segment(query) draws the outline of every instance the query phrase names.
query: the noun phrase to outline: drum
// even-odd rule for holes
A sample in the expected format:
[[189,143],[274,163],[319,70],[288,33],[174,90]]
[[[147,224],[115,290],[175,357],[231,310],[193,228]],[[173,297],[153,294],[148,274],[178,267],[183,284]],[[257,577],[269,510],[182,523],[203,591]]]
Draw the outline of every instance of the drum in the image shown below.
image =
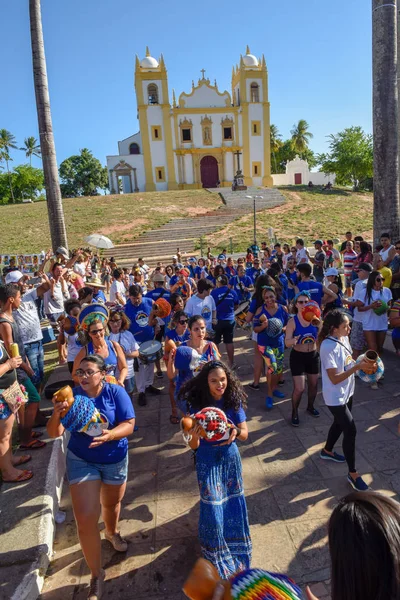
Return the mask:
[[237,326],[243,329],[247,329],[251,327],[251,325],[245,321],[249,308],[250,304],[249,300],[245,302],[241,303],[235,311],[234,313],[235,319]]
[[[226,414],[220,409],[216,407],[206,407],[191,417],[184,417],[181,421],[181,430],[185,433],[193,427],[197,423],[203,428],[202,436],[206,441],[213,442],[225,440],[229,438],[231,429],[235,427],[227,418]],[[241,431],[237,428],[236,428],[238,435]]]
[[161,358],[162,358],[163,354],[162,344],[156,340],[152,340],[144,342],[140,345],[139,352],[139,357],[140,361],[144,364],[149,364],[155,362]]

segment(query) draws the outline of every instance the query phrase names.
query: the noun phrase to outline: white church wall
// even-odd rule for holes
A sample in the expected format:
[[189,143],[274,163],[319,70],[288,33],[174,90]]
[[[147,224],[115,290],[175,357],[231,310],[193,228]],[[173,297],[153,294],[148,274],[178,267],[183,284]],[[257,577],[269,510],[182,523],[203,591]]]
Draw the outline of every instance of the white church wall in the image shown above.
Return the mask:
[[[152,84],[156,84],[158,91],[158,104],[163,104],[164,99],[163,101],[162,86],[161,82],[158,78],[153,80],[143,80],[142,83],[143,95],[145,103],[146,105],[148,102],[148,86]],[[168,97],[165,102],[168,103]],[[157,106],[155,105],[151,105],[151,107]]]
[[336,175],[332,174],[330,174],[326,175],[325,173],[321,172],[310,172],[309,175],[309,180],[310,182],[311,180],[314,185],[324,185],[328,183],[329,181],[333,185],[336,181]]
[[128,155],[130,154],[129,150],[130,144],[135,143],[139,144],[140,153],[142,153],[142,148],[141,137],[140,132],[137,132],[137,133],[125,139],[118,142],[118,150],[120,155]]
[[288,176],[285,174],[272,174],[273,184],[275,186],[287,185],[289,184],[288,180]]
[[257,83],[259,87],[259,102],[263,102],[262,83],[262,79],[255,76],[254,78],[250,78],[246,79],[246,93],[248,101],[251,102],[251,84],[253,83]]
[[[252,162],[261,162],[261,167],[262,171],[261,178],[263,174],[264,150],[264,130],[262,105],[258,103],[249,103],[249,121],[248,125],[249,129],[250,151],[250,163],[251,177],[252,175]],[[252,135],[252,121],[257,121],[260,123],[261,127],[260,135]],[[255,181],[253,177],[253,185],[258,185]]]
[[227,101],[230,97],[228,93],[218,94],[216,90],[209,87],[205,83],[196,89],[193,95],[182,94],[182,99],[186,108],[218,107],[222,107],[227,106]]
[[225,175],[225,181],[233,181],[234,173],[233,161],[232,158],[233,154],[231,152],[227,152],[224,155],[225,164],[224,162]]
[[[133,168],[136,168],[136,172],[137,184],[140,191],[145,191],[145,176],[143,155],[132,155],[129,154],[125,155],[112,155],[106,157],[108,173],[109,176],[109,170],[115,168],[115,166],[119,164],[122,159],[129,165]],[[128,178],[124,178],[123,185],[124,193],[127,192],[124,190],[130,191],[130,189],[127,185]],[[115,175],[113,173],[113,182],[110,182],[112,190],[112,186],[116,189]],[[133,188],[135,184],[134,181],[133,172],[132,174]]]
[[[157,106],[149,106],[147,112],[148,126],[150,145],[150,150],[152,163],[153,177],[157,189],[168,189],[163,187],[159,188],[158,186],[163,186],[164,182],[160,183],[156,183],[155,170],[156,167],[164,167],[165,171],[165,175],[166,183],[168,180],[168,174],[166,156],[165,133],[163,123],[163,118],[161,106],[155,105]],[[157,126],[161,129],[161,140],[153,141],[152,136],[152,127]]]

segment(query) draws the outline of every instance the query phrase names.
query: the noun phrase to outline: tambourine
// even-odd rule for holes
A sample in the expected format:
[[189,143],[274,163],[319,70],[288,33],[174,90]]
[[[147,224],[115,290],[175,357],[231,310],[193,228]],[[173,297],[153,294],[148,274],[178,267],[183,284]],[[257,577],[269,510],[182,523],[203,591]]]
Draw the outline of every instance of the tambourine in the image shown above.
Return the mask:
[[358,357],[355,363],[359,363],[365,359],[370,363],[370,367],[363,370],[358,370],[357,373],[361,380],[367,383],[372,383],[376,382],[380,380],[384,373],[384,365],[382,361],[376,351],[372,350],[368,350],[365,354]]
[[192,416],[181,418],[181,430],[186,435],[198,423],[202,428],[201,437],[207,441],[212,442],[220,441],[224,439],[228,439],[232,428],[235,428],[238,434],[240,434],[240,429],[236,428],[232,423],[228,421],[227,417],[223,410],[215,407],[207,407]]
[[221,583],[224,588],[223,600],[302,600],[303,596],[300,587],[291,579],[285,575],[258,569],[249,569],[241,572],[226,580],[221,580],[217,571],[213,564],[204,559],[199,558],[183,586],[183,593],[191,600],[211,600],[217,583]]
[[172,308],[170,303],[165,299],[161,297],[154,302],[154,308],[158,317],[162,319],[163,319],[169,316],[171,312]]
[[53,396],[56,402],[68,402],[68,407],[62,411],[60,421],[64,428],[72,433],[78,432],[85,433],[91,437],[95,437],[101,435],[103,430],[107,429],[109,424],[107,418],[99,412],[90,398],[80,395],[74,396],[71,386],[65,386],[56,392]]
[[319,326],[321,321],[321,311],[319,305],[314,301],[308,301],[304,306],[301,312],[301,315],[304,320],[310,323],[315,326]]

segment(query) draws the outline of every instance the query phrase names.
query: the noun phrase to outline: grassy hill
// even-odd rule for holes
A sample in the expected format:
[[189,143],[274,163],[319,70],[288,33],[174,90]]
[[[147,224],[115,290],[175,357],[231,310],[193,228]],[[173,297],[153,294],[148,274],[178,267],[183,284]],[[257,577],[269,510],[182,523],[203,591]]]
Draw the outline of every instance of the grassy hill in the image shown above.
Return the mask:
[[[63,200],[69,246],[75,248],[84,245],[83,237],[91,233],[101,233],[109,237],[116,244],[131,242],[144,231],[159,227],[173,218],[204,214],[221,206],[221,201],[218,194],[212,194],[204,190],[190,190],[186,191],[156,192],[76,198]],[[27,253],[36,253],[51,246],[46,202],[0,206],[0,254]]]
[[[257,239],[259,243],[267,238],[267,229],[272,226],[278,241],[291,243],[298,237],[302,237],[309,246],[315,239],[337,238],[342,239],[346,231],[351,230],[354,235],[361,235],[366,239],[372,239],[373,194],[369,192],[353,192],[343,188],[335,188],[330,191],[323,192],[319,189],[309,189],[305,187],[281,187],[280,190],[287,200],[286,205],[257,212]],[[247,215],[207,237],[205,242],[214,249],[230,248],[230,238],[232,238],[233,252],[245,251],[252,242],[253,238],[253,215]]]

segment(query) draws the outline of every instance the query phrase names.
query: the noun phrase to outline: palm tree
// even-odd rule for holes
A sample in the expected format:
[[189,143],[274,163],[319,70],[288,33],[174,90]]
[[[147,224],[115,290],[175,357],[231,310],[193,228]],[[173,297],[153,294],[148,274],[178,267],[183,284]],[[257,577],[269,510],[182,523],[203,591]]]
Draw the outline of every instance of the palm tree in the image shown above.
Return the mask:
[[291,137],[292,146],[293,150],[300,154],[304,153],[308,148],[309,140],[313,138],[313,134],[309,130],[309,125],[306,120],[300,119],[296,125],[295,123],[291,131],[292,139]]
[[32,155],[38,157],[42,156],[41,155],[41,151],[40,146],[37,140],[34,136],[28,136],[30,137],[24,139],[24,146],[19,149],[26,152],[25,153],[27,158],[29,157],[30,162],[30,166],[31,166],[32,160]]
[[57,163],[51,115],[46,63],[42,28],[40,0],[29,0],[31,40],[34,82],[40,139],[40,143],[43,165],[48,213],[52,244],[54,250],[59,246],[68,247]]
[[13,191],[12,180],[11,173],[9,167],[9,162],[12,160],[10,156],[10,149],[17,149],[17,143],[14,135],[6,129],[0,129],[0,160],[5,160],[9,179],[10,194],[11,192],[12,202],[15,203],[15,199]]
[[270,126],[270,145],[272,156],[274,161],[275,169],[275,173],[277,173],[277,169],[276,154],[279,150],[282,145],[282,137],[276,125],[272,124]]

